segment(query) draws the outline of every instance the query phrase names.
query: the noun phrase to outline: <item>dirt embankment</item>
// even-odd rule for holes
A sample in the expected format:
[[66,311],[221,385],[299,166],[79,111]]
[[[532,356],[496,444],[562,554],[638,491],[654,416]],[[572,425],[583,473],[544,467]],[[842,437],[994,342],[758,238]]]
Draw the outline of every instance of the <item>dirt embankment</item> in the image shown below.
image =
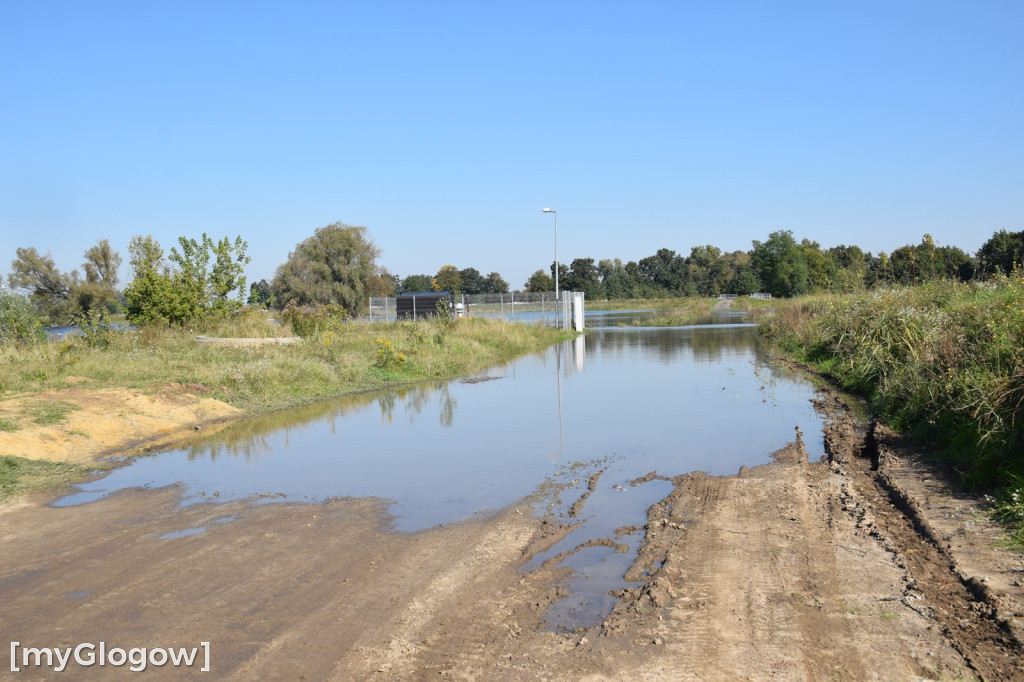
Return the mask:
[[[831,396],[818,405],[832,416],[827,434],[831,461],[809,463],[800,439],[777,454],[777,462],[726,477],[691,474],[675,477],[673,492],[648,510],[645,542],[627,577],[642,582],[620,593],[621,602],[600,626],[559,634],[540,628],[546,605],[566,595],[565,574],[550,562],[527,574],[519,567],[564,534],[568,526],[537,520],[525,506],[495,516],[409,534],[391,533],[382,505],[372,500],[335,500],[318,505],[229,503],[178,506],[175,489],[119,493],[98,502],[67,510],[31,505],[6,512],[0,535],[0,640],[46,647],[101,640],[127,646],[184,646],[209,640],[214,678],[373,680],[481,679],[616,680],[1024,679],[1020,556],[995,547],[996,532],[963,496],[885,430],[855,427]],[[200,672],[152,668],[146,675],[179,679]],[[109,669],[76,669],[76,679],[106,679]],[[26,679],[60,678],[37,671]]]
[[84,380],[66,388],[48,390],[28,395],[21,395],[0,401],[0,419],[17,428],[0,432],[0,454],[52,461],[92,462],[105,455],[126,452],[144,446],[155,447],[175,439],[197,428],[209,427],[219,422],[240,417],[243,411],[221,401],[205,397],[203,386],[169,383],[152,392],[119,388],[93,389]]

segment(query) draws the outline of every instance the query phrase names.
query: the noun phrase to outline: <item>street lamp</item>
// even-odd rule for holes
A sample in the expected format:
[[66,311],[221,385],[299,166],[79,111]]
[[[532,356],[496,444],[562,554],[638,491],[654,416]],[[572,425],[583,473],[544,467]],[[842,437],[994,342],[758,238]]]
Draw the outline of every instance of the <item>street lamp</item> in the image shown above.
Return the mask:
[[555,257],[555,266],[554,270],[555,288],[556,322],[557,326],[558,320],[560,314],[559,303],[559,274],[558,251],[557,220],[557,211],[546,206],[541,212],[554,214]]

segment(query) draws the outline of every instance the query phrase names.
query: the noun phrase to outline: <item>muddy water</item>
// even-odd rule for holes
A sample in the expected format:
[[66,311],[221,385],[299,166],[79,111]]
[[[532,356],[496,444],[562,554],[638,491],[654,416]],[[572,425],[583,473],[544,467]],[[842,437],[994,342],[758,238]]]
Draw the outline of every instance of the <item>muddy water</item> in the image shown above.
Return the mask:
[[[811,458],[822,456],[821,421],[809,402],[814,387],[766,363],[752,326],[730,322],[675,328],[642,327],[644,316],[616,313],[587,316],[591,330],[583,337],[459,381],[325,403],[238,423],[178,448],[137,459],[54,503],[59,506],[82,504],[124,488],[180,485],[185,503],[257,496],[260,500],[317,501],[341,495],[390,499],[395,529],[411,532],[517,504],[565,517],[594,474],[599,473],[584,504],[575,509],[579,528],[525,568],[547,560],[560,561],[576,571],[567,597],[549,610],[548,625],[559,628],[598,622],[614,604],[607,591],[625,585],[623,577],[641,541],[645,515],[646,508],[669,492],[669,483],[657,479],[633,486],[630,482],[653,471],[667,477],[696,470],[725,475],[769,460],[769,454],[793,440],[796,427],[801,428]],[[520,501],[538,490],[549,491],[526,502]],[[202,530],[182,529],[182,536]]]

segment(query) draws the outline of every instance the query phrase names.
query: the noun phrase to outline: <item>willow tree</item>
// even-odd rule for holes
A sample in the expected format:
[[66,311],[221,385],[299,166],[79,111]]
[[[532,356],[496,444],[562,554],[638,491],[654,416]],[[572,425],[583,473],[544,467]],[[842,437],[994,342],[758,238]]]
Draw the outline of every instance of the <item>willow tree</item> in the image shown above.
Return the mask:
[[298,244],[285,263],[278,267],[271,286],[276,305],[283,307],[289,304],[304,305],[336,304],[344,307],[350,315],[357,316],[368,311],[368,296],[377,295],[382,280],[381,271],[376,262],[380,252],[369,237],[366,228],[336,222],[316,229],[312,236]]

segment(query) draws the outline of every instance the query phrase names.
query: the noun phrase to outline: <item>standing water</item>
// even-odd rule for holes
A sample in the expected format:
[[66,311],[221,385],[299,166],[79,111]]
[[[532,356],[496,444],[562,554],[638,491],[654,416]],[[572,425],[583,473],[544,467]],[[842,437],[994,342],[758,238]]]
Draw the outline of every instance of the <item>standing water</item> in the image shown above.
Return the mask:
[[567,506],[585,490],[588,476],[601,472],[575,521],[581,523],[570,535],[526,566],[527,570],[557,555],[575,571],[568,596],[548,611],[548,625],[556,629],[598,623],[616,603],[607,591],[628,585],[623,578],[643,538],[639,532],[617,537],[614,529],[645,524],[647,508],[670,492],[670,483],[656,479],[634,486],[629,483],[653,471],[665,477],[701,470],[718,476],[770,461],[770,454],[793,440],[795,427],[802,429],[811,459],[822,456],[821,422],[810,402],[814,389],[808,382],[767,364],[751,324],[713,324],[671,328],[640,327],[620,313],[587,316],[592,329],[585,335],[467,379],[323,403],[237,423],[181,447],[138,459],[54,502],[58,506],[78,505],[126,488],[182,485],[185,503],[253,497],[271,501],[319,501],[340,495],[388,499],[397,530],[411,532],[497,510],[521,500],[549,481],[576,480],[561,496]]

